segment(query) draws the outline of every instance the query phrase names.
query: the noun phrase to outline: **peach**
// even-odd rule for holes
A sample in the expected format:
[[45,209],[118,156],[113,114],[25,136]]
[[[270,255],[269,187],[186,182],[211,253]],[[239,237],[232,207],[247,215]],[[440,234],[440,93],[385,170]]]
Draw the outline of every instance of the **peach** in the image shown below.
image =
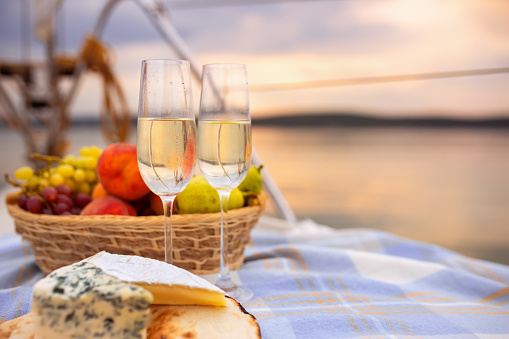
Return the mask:
[[122,200],[112,196],[104,196],[91,201],[91,202],[84,207],[80,214],[81,215],[116,215],[135,216],[137,215],[135,209],[128,203]]
[[134,201],[141,198],[150,192],[150,190],[145,183],[142,178],[138,167],[136,145],[129,143],[122,142],[109,145],[102,153],[98,161],[97,168],[98,176],[101,183],[105,190],[110,194],[129,201]]
[[100,182],[99,182],[94,186],[91,197],[92,199],[93,200],[97,199],[101,197],[107,196],[108,194]]
[[[164,215],[164,210],[161,198],[157,195],[152,193],[149,196],[150,206],[154,214],[159,215]],[[173,214],[177,213],[176,212],[176,205],[174,200],[172,211]]]

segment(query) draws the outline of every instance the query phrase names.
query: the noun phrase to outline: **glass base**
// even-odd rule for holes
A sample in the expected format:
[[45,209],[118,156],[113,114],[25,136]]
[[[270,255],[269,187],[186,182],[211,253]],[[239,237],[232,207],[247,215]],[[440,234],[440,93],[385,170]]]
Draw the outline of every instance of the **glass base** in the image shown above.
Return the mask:
[[246,287],[242,287],[235,284],[230,278],[226,280],[218,280],[215,285],[225,291],[226,295],[234,299],[240,303],[246,302],[252,299],[254,295],[253,291]]
[[226,291],[226,295],[234,299],[238,302],[242,304],[242,303],[247,302],[253,298],[254,294],[252,290],[248,288],[245,287],[235,286],[235,288],[231,290]]

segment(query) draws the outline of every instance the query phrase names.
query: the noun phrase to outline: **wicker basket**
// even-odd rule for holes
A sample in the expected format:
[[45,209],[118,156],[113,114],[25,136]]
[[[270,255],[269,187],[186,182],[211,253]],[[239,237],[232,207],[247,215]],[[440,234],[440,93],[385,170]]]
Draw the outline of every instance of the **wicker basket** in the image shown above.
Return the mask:
[[[103,250],[112,253],[143,256],[164,261],[164,247],[163,216],[140,216],[136,217],[107,215],[99,216],[59,216],[32,214],[20,208],[17,204],[18,193],[9,193],[6,198],[8,212],[14,218],[16,232],[31,244],[37,264],[45,274],[63,266],[82,260]],[[173,242],[173,263],[196,274],[203,274],[217,272],[219,267],[220,247],[220,213],[175,215],[172,220]],[[240,268],[244,259],[243,252],[250,239],[250,231],[256,224],[265,206],[265,194],[259,196],[260,205],[235,209],[228,212],[228,244],[230,269],[235,270]]]

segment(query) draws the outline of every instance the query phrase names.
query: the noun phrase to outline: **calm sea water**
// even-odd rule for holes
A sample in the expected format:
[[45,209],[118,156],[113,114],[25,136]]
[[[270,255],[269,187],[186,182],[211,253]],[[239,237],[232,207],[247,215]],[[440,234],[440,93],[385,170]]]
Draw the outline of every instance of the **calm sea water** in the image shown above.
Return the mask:
[[[342,128],[290,128],[253,126],[253,143],[265,166],[299,218],[310,218],[322,224],[338,228],[364,227],[382,230],[416,240],[430,242],[473,257],[509,264],[509,130],[466,129]],[[13,171],[23,160],[23,149],[21,137],[2,127],[0,134],[1,155],[0,160],[1,173]],[[72,143],[71,152],[76,153],[81,145],[105,145],[98,127],[75,127],[69,135]],[[274,214],[275,209],[269,204],[267,214]]]

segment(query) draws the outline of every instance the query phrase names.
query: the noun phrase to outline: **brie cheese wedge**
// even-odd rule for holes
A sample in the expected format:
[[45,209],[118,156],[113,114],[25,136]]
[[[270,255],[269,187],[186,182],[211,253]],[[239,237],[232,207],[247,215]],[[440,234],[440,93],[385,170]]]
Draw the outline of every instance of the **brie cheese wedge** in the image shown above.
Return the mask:
[[167,263],[157,260],[138,256],[113,254],[103,251],[93,256],[83,260],[94,264],[107,274],[117,278],[125,282],[132,283],[145,289],[152,293],[154,299],[153,304],[168,305],[201,305],[226,306],[225,292],[206,280],[188,271]]

